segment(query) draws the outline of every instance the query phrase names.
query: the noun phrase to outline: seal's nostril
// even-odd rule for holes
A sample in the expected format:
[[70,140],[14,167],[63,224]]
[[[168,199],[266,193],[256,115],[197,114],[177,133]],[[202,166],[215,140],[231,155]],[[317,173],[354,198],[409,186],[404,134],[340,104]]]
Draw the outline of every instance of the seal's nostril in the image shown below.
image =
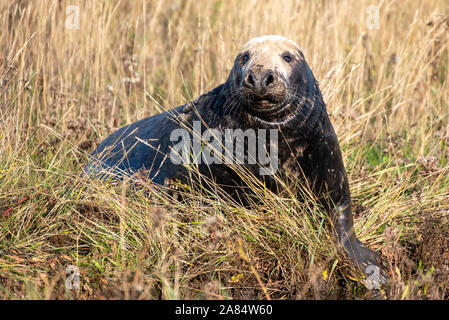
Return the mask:
[[254,78],[252,74],[249,74],[247,78],[247,82],[250,86],[254,88],[255,87],[255,83]]
[[274,82],[274,78],[273,74],[269,74],[265,79],[265,86],[267,87],[272,83]]
[[244,86],[252,90],[258,94],[261,95],[265,94],[267,89],[271,88],[276,81],[276,74],[270,70],[262,73],[259,70],[255,72],[249,71],[245,76]]

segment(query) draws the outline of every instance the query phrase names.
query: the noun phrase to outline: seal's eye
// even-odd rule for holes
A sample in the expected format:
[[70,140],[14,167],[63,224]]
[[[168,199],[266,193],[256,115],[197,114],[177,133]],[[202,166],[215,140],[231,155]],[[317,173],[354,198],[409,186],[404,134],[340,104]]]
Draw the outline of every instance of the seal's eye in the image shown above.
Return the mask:
[[282,57],[286,62],[290,63],[292,60],[292,56],[288,53],[284,53],[282,56]]
[[246,64],[249,59],[249,54],[245,54],[241,57],[241,61],[242,65]]

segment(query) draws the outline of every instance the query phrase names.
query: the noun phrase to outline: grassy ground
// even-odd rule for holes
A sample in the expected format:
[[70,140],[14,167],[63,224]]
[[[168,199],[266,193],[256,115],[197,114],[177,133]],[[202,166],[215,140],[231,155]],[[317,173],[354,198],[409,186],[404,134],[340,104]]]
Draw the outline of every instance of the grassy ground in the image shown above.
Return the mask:
[[[28,298],[71,299],[127,298],[332,299],[376,298],[385,299],[449,299],[449,71],[449,4],[446,0],[400,1],[188,1],[37,1],[0,1],[0,196],[0,297],[4,299]],[[141,188],[130,182],[110,183],[89,180],[82,175],[88,152],[117,127],[183,103],[225,81],[238,47],[255,35],[280,33],[298,42],[321,87],[333,123],[339,137],[349,177],[355,211],[355,228],[360,239],[382,255],[391,281],[379,293],[365,289],[358,271],[335,244],[325,216],[311,201],[299,202],[292,198],[280,198],[259,190],[260,202],[246,209],[219,196],[209,197],[199,190],[189,190],[185,203],[154,191],[148,182],[135,177]],[[80,269],[80,290],[69,290],[64,286],[65,270],[70,264]],[[370,5],[379,3],[379,21],[373,19]],[[79,8],[79,27],[75,18],[71,4]]]

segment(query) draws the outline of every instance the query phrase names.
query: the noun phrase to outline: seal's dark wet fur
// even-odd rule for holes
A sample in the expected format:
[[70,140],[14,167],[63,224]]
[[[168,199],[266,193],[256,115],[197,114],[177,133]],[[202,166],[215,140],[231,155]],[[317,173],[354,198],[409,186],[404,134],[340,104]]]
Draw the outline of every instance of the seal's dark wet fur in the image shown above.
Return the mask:
[[[278,148],[278,167],[280,172],[288,173],[288,177],[308,183],[330,214],[339,240],[350,258],[354,259],[363,269],[370,265],[380,266],[379,256],[361,244],[354,234],[349,185],[337,138],[326,111],[326,107],[317,83],[301,52],[298,48],[294,55],[284,60],[289,61],[286,67],[289,72],[281,72],[277,66],[267,68],[260,64],[245,62],[251,59],[247,50],[238,55],[227,82],[187,104],[157,115],[139,121],[119,129],[102,142],[93,154],[93,159],[101,158],[101,163],[91,166],[87,171],[94,172],[102,168],[114,168],[116,173],[128,174],[145,169],[152,181],[162,185],[168,180],[179,180],[185,183],[189,176],[185,167],[171,162],[168,155],[174,143],[170,139],[170,133],[177,128],[191,127],[194,120],[202,121],[202,130],[208,128],[219,129],[222,133],[226,129],[255,129],[262,128],[279,130]],[[200,172],[213,178],[215,182],[232,190],[232,186],[240,186],[244,185],[237,173],[225,164],[203,164],[197,165]],[[272,176],[259,176],[273,192],[279,192],[279,187]],[[258,165],[244,164],[254,175],[258,176]]]

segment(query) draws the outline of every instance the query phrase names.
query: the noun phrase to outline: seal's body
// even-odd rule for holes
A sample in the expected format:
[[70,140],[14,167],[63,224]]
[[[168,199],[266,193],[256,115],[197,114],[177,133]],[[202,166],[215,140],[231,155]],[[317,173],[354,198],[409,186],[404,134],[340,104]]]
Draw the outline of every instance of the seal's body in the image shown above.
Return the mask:
[[[288,179],[306,182],[330,213],[339,240],[350,258],[354,259],[365,271],[368,266],[380,266],[380,260],[377,254],[362,245],[354,234],[349,185],[337,138],[326,111],[326,107],[317,83],[301,51],[293,41],[277,36],[262,36],[251,40],[243,46],[236,58],[227,82],[187,104],[123,127],[105,139],[93,153],[93,159],[101,160],[87,169],[91,173],[103,170],[120,175],[129,174],[144,169],[155,183],[162,185],[168,181],[179,180],[184,183],[190,178],[185,166],[172,157],[176,144],[173,140],[173,133],[187,128],[194,135],[192,128],[195,122],[201,124],[200,135],[210,128],[226,137],[226,130],[265,129],[264,133],[274,130],[277,134],[277,142],[266,149],[276,152],[275,171]],[[198,165],[199,171],[230,191],[246,185],[231,165],[203,162]],[[249,161],[249,153],[245,151],[246,162],[240,164],[275,192],[280,192],[280,187],[273,175],[261,173],[260,164]]]

